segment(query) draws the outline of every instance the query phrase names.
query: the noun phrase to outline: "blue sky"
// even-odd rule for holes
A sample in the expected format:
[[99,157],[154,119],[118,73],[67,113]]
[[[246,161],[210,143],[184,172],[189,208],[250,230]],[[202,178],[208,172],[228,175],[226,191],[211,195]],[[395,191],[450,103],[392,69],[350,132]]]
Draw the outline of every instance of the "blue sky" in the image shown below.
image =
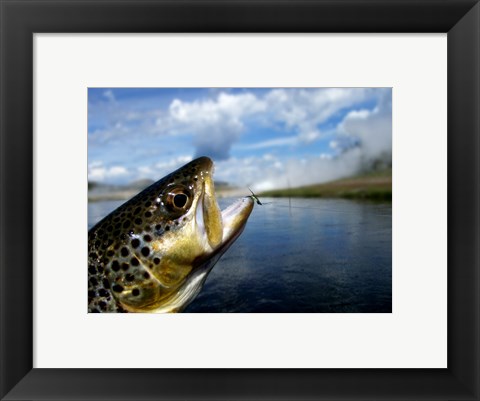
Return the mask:
[[322,182],[353,174],[367,161],[379,158],[391,159],[391,88],[385,88],[206,88],[90,88],[88,92],[88,166],[89,180],[110,183],[121,184],[144,178],[156,180],[198,156],[210,156],[216,163],[215,178],[239,186],[248,185],[257,190]]

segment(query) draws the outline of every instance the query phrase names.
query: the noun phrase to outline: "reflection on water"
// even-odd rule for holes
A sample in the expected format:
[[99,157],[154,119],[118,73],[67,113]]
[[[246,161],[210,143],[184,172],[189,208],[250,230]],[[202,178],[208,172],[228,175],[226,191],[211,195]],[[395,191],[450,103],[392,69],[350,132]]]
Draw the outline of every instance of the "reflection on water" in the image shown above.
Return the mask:
[[[288,199],[269,199],[263,198],[262,202],[273,202],[262,206],[256,205],[243,233],[213,268],[201,293],[184,312],[311,312],[391,312],[392,266],[392,204],[379,204],[345,200],[305,199],[292,199],[290,208]],[[117,201],[89,203],[89,228],[100,219],[122,203]],[[219,199],[222,208],[231,203],[233,199]]]

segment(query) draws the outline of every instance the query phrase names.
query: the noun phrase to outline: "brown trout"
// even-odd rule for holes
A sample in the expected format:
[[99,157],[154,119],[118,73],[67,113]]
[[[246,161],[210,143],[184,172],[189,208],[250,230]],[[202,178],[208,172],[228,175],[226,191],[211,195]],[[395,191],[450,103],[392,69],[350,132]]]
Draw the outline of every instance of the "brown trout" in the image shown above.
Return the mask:
[[88,233],[89,258],[88,263],[88,312],[180,312],[197,296],[214,264],[242,232],[253,208],[254,200],[249,196],[238,200],[223,211],[219,209],[215,196],[212,177],[213,163],[208,157],[201,157],[189,163],[153,184],[115,210],[94,226]]

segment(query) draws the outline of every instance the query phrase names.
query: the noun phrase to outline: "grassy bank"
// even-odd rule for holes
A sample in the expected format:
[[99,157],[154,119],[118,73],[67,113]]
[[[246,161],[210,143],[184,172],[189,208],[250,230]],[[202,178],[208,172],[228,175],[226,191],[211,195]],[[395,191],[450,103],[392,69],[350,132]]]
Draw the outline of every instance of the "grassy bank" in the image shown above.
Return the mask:
[[338,180],[327,183],[294,188],[274,190],[261,193],[259,196],[270,197],[312,197],[335,198],[362,199],[376,201],[391,201],[392,197],[392,174],[391,169],[383,171],[370,173]]

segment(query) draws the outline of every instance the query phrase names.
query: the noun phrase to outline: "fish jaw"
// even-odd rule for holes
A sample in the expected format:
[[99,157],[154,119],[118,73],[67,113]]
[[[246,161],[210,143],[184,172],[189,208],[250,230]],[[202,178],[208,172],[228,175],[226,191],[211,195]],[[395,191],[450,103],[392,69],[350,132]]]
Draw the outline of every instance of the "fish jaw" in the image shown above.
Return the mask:
[[[222,241],[213,248],[212,248],[208,239],[208,231],[204,227],[203,216],[210,214],[201,209],[212,205],[208,202],[199,202],[197,209],[197,218],[203,219],[197,222],[197,229],[204,238],[203,242],[204,252],[197,260],[191,274],[185,282],[168,301],[163,303],[160,307],[152,311],[154,313],[174,313],[183,311],[196,297],[200,292],[204,284],[209,273],[220,258],[235,241],[243,231],[254,206],[254,200],[250,197],[246,197],[238,200],[221,212],[220,217],[214,213],[215,218],[220,218],[222,225]],[[209,218],[213,218],[211,213]]]
[[[222,244],[223,236],[223,219],[221,211],[216,200],[213,181],[209,175],[204,181],[203,198],[200,206],[201,210],[201,217],[203,220],[203,228],[207,237],[208,243],[213,250]],[[200,221],[198,212],[197,214],[197,222]]]
[[205,235],[211,252],[218,248],[223,249],[227,243],[235,240],[242,231],[253,209],[254,203],[252,197],[245,197],[238,200],[221,212],[216,199],[212,177],[207,177],[204,182],[203,198],[198,202],[197,208],[196,221],[200,236]]
[[234,203],[222,211],[223,229],[223,235],[222,240],[223,244],[232,242],[241,234],[252,211],[254,206],[254,200],[249,196],[238,200]]

